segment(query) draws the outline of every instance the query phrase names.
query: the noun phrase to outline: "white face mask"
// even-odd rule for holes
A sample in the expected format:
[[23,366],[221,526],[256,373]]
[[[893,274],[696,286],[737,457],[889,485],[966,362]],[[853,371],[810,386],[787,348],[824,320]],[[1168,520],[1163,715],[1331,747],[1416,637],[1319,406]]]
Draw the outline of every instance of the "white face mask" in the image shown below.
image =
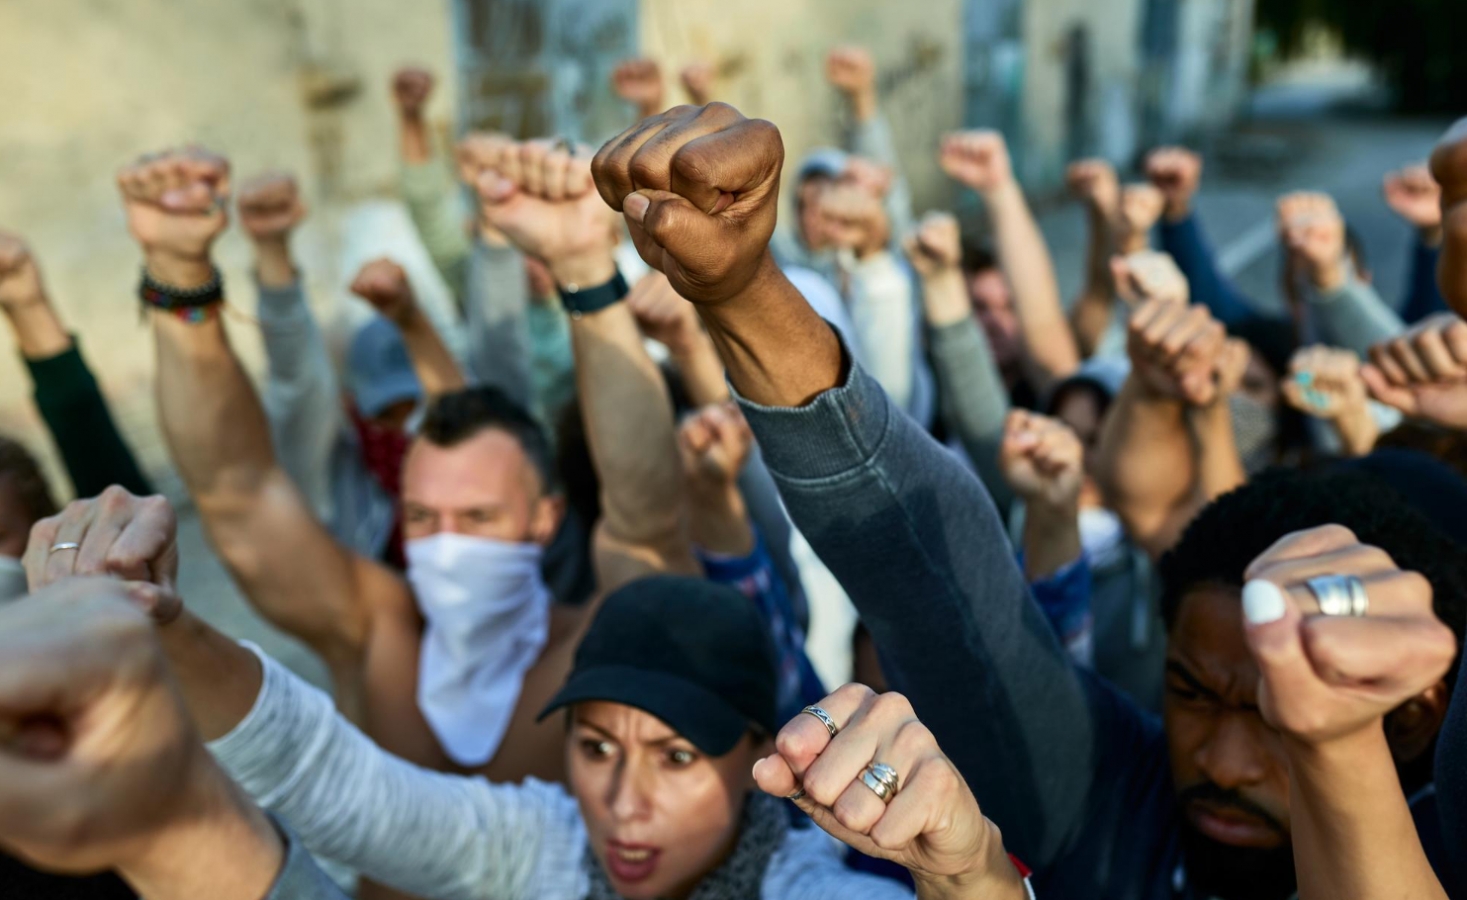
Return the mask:
[[0,602],[16,600],[28,593],[28,585],[26,575],[20,560],[16,558],[7,556],[0,556]]
[[1081,509],[1078,519],[1081,545],[1093,569],[1103,569],[1114,563],[1124,555],[1124,530],[1118,516],[1113,512],[1102,507],[1086,507]]
[[418,700],[424,715],[448,754],[460,765],[471,766],[487,762],[497,752],[520,694],[525,672],[538,658],[548,638],[550,595],[541,576],[542,547],[446,533],[407,542],[408,577],[427,623],[420,656]]

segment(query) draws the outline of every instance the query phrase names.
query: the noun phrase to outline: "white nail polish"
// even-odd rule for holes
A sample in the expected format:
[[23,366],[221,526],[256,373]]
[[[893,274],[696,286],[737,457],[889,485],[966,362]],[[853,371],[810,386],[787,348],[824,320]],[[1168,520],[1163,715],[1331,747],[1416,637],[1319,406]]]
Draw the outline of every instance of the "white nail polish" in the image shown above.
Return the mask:
[[1271,582],[1263,580],[1252,580],[1245,585],[1242,592],[1242,600],[1246,619],[1253,625],[1267,624],[1281,619],[1286,611],[1286,601],[1281,589]]

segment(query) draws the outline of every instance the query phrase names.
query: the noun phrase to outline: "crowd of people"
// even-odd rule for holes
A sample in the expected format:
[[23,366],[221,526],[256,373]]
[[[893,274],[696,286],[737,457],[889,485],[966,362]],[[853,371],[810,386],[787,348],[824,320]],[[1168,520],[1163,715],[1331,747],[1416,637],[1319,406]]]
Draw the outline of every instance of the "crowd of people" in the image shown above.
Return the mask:
[[[656,62],[626,62],[611,83],[638,120],[596,152],[562,139],[470,132],[442,147],[423,114],[434,80],[421,68],[394,77],[403,199],[432,272],[391,254],[363,265],[349,288],[372,312],[334,360],[290,242],[307,209],[293,176],[268,172],[236,186],[228,159],[198,146],[144,155],[118,172],[120,199],[143,262],[138,293],[155,346],[159,426],[211,546],[252,608],[325,662],[330,694],[205,622],[178,591],[177,516],[134,459],[22,236],[0,232],[0,300],[77,499],[63,507],[19,441],[0,437],[0,819],[0,886],[7,897],[269,900],[734,900],[1115,898],[1119,900],[1366,900],[1467,897],[1467,702],[1455,691],[1467,605],[1467,119],[1444,137],[1431,160],[1384,176],[1384,199],[1412,229],[1411,280],[1399,303],[1381,297],[1358,239],[1328,195],[1291,192],[1277,201],[1284,317],[1268,316],[1221,271],[1198,218],[1203,157],[1180,146],[1154,149],[1129,184],[1103,159],[1073,162],[1067,184],[1089,222],[1084,288],[1066,304],[1050,253],[997,131],[963,131],[934,144],[940,170],[981,199],[983,222],[914,210],[866,50],[836,48],[825,73],[847,107],[848,134],[789,169],[778,127],[719,102],[709,66],[680,73],[690,104],[669,107]],[[258,387],[235,354],[222,313],[252,289],[268,364]],[[224,285],[212,255],[233,211],[254,248],[253,286]],[[425,277],[448,287],[448,322],[429,310]]]

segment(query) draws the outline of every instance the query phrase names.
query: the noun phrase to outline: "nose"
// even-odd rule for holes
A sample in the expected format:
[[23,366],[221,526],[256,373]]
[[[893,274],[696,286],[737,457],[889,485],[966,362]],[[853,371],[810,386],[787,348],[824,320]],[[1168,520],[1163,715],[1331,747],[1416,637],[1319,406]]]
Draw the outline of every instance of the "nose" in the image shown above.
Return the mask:
[[1266,749],[1262,744],[1262,736],[1249,720],[1249,716],[1238,713],[1225,713],[1214,717],[1212,729],[1206,739],[1195,751],[1194,760],[1200,771],[1221,788],[1230,789],[1259,783],[1264,779],[1267,767],[1265,757]]
[[652,775],[633,762],[623,761],[618,767],[610,786],[609,807],[614,820],[620,822],[631,821],[646,817],[651,807],[650,799]]

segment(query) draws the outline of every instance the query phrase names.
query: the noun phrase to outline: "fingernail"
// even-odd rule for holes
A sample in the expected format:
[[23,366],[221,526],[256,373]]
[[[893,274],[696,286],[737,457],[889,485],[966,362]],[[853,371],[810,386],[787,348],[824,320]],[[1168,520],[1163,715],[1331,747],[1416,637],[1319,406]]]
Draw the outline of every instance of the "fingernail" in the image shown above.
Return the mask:
[[765,758],[759,758],[754,764],[751,773],[757,782],[758,776],[758,772],[761,766],[765,762]]
[[1295,380],[1299,385],[1307,387],[1312,384],[1313,376],[1312,372],[1299,372],[1294,375]]
[[649,199],[640,194],[634,193],[623,199],[623,211],[625,215],[636,223],[641,224],[650,205]]
[[1263,580],[1252,580],[1244,586],[1242,595],[1245,617],[1250,624],[1262,625],[1277,621],[1283,617],[1286,611],[1286,603],[1282,590],[1271,582]]

